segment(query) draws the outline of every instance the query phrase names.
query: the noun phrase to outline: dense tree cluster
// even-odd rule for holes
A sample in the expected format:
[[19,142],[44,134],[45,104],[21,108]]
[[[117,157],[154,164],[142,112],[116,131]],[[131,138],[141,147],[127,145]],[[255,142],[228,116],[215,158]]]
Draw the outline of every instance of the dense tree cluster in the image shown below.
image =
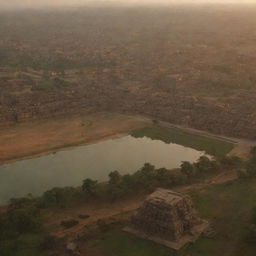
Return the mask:
[[42,220],[40,210],[35,202],[32,198],[24,198],[20,199],[15,199],[11,200],[11,204],[6,212],[0,213],[0,254],[4,256],[9,256],[16,255],[16,253],[21,253],[22,249],[27,249],[31,247],[35,247],[35,243],[39,242],[42,236],[43,238]]
[[152,192],[156,187],[172,188],[176,186],[194,183],[211,176],[225,169],[225,170],[238,169],[242,165],[242,161],[237,157],[224,157],[218,160],[210,158],[206,156],[201,156],[194,164],[186,161],[182,162],[180,168],[171,170],[164,168],[157,168],[149,163],[145,163],[144,166],[132,174],[121,175],[117,170],[110,173],[108,182],[100,183],[96,180],[88,178],[83,181],[81,188],[74,188],[70,187],[60,188],[54,188],[44,193],[41,197],[36,199],[39,206],[44,208],[51,207],[65,207],[80,200],[116,200],[139,193],[147,193]]

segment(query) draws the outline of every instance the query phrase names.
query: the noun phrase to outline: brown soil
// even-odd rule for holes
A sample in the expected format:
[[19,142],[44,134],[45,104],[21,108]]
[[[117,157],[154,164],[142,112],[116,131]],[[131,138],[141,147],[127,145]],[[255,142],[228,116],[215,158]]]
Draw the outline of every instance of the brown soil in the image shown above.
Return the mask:
[[[112,217],[119,218],[117,217],[130,212],[138,207],[140,203],[144,200],[145,196],[146,195],[142,194],[136,196],[136,198],[125,199],[125,200],[114,202],[95,202],[80,204],[71,208],[63,210],[63,209],[58,210],[54,211],[46,211],[46,215],[48,220],[47,223],[47,227],[51,230],[53,230],[54,235],[61,237],[67,236],[71,236],[78,233],[83,230],[84,226],[90,224],[95,223],[99,219],[108,219]],[[75,219],[79,220],[79,225],[73,227],[68,229],[61,227],[60,222],[64,220],[68,220],[70,219]],[[91,216],[87,219],[79,219],[78,215],[88,215]]]
[[0,131],[0,165],[14,160],[36,156],[56,151],[65,148],[88,143],[94,143],[100,140],[120,136],[126,134],[132,130],[140,128],[150,124],[150,121],[145,118],[108,113],[98,113],[98,114],[54,120],[50,120],[31,123],[20,124]]

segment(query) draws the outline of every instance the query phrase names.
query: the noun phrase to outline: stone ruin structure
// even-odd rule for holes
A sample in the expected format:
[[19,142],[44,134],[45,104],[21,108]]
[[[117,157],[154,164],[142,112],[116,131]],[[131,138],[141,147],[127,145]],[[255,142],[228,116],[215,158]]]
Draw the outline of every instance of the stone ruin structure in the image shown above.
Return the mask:
[[149,195],[143,203],[137,210],[132,217],[130,226],[125,228],[124,230],[132,233],[140,237],[148,239],[171,248],[178,250],[184,245],[189,242],[193,242],[209,227],[208,222],[199,218],[197,213],[189,196],[168,190],[164,189],[157,189],[153,194]]

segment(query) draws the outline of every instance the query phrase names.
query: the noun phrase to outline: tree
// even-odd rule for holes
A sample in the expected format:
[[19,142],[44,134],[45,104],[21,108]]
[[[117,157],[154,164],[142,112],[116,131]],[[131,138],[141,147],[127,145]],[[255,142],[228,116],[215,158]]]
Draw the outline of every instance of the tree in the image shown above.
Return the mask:
[[84,180],[82,186],[82,190],[91,195],[95,194],[96,186],[98,182],[98,181],[87,178],[87,179]]
[[142,187],[151,190],[152,186],[154,186],[155,179],[156,175],[157,174],[154,166],[149,163],[145,163],[143,167],[134,174],[135,181],[138,186],[144,186]]
[[19,233],[32,232],[33,232],[39,229],[41,225],[41,221],[39,217],[39,209],[33,206],[34,207],[28,207],[12,211],[8,213],[9,217],[9,220],[12,225]]
[[168,170],[166,168],[160,168],[156,170],[156,177],[158,181],[162,184],[163,182],[164,184],[167,178],[167,176]]
[[215,159],[213,160],[211,160],[210,165],[211,170],[216,171],[221,169],[221,166],[219,161]]
[[182,173],[188,177],[189,178],[191,178],[194,174],[194,167],[192,163],[191,165],[191,163],[187,161],[183,161],[180,167],[181,167],[181,173]]
[[145,163],[143,167],[141,169],[142,172],[145,173],[152,173],[156,170],[155,169],[154,165],[152,165],[149,163]]
[[125,188],[129,190],[129,189],[133,189],[135,185],[135,183],[133,175],[127,174],[125,175],[123,175],[122,180],[122,184]]
[[112,200],[115,200],[125,195],[127,191],[127,187],[129,190],[130,181],[131,183],[131,176],[127,175],[129,176],[126,175],[124,181],[123,178],[118,171],[114,171],[109,174],[109,182],[107,185],[107,191]]
[[177,172],[175,173],[174,174],[172,180],[173,178],[173,185],[183,185],[187,183],[187,176],[181,173]]
[[211,168],[211,160],[206,156],[201,156],[198,160],[195,165],[199,172],[206,172],[210,170]]
[[220,160],[221,164],[225,166],[227,168],[231,169],[235,167],[237,167],[235,168],[241,167],[242,163],[242,162],[241,158],[240,158],[236,156],[226,156],[224,157]]
[[149,181],[153,179],[156,173],[155,166],[150,164],[151,163],[145,163],[143,167],[141,168],[139,172],[140,172],[143,179]]
[[110,180],[109,178],[109,183],[112,184],[118,184],[120,183],[122,178],[119,172],[118,171],[114,171],[110,173],[109,176]]

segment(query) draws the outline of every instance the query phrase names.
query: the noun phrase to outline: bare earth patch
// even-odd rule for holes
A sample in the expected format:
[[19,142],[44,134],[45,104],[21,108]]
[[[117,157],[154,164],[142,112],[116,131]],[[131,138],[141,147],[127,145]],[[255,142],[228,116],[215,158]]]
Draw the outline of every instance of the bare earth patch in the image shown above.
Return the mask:
[[0,131],[0,165],[14,160],[21,159],[53,152],[61,149],[78,145],[97,142],[100,140],[126,134],[132,130],[141,128],[150,124],[150,121],[146,118],[109,113],[99,113],[97,114],[52,120],[48,120],[39,122],[20,124]]

